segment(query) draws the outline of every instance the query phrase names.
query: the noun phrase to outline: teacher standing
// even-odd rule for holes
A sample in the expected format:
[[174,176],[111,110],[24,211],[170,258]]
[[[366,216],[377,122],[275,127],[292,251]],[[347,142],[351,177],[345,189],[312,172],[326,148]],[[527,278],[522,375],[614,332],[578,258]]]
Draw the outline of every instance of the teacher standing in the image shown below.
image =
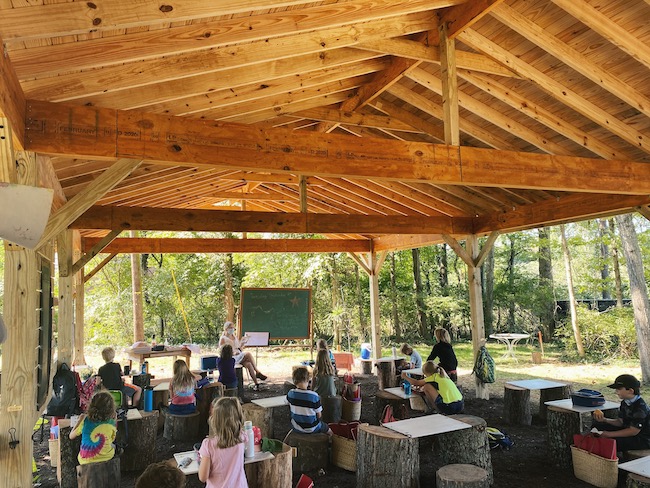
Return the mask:
[[451,340],[449,332],[443,328],[435,328],[434,335],[437,342],[434,346],[430,354],[427,359],[427,361],[433,361],[437,358],[439,358],[439,364],[445,371],[451,380],[455,383],[457,382],[457,368],[458,362],[455,353],[451,344]]
[[262,373],[257,369],[255,361],[251,353],[242,350],[245,346],[248,339],[246,335],[240,339],[235,335],[235,331],[234,324],[230,321],[226,321],[224,325],[224,329],[218,345],[222,347],[227,344],[231,345],[233,352],[233,357],[235,360],[236,364],[240,364],[248,370],[250,376],[255,384],[253,389],[258,390],[259,388],[259,380],[263,381],[267,379],[267,376]]

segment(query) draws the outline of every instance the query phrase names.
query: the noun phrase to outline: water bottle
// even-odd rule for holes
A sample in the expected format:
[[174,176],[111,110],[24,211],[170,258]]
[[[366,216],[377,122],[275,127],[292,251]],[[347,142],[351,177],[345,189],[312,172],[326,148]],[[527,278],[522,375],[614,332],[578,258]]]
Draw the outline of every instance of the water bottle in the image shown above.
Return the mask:
[[245,447],[245,457],[250,458],[254,457],[254,433],[252,427],[252,421],[245,421],[244,426],[245,433],[247,437]]
[[149,387],[146,387],[144,391],[144,411],[147,412],[151,412],[153,409],[153,388]]
[[393,358],[396,358],[397,357],[397,353],[396,348],[394,345],[392,348],[392,354]]
[[403,387],[405,395],[410,395],[411,393],[411,386],[410,382],[404,380]]

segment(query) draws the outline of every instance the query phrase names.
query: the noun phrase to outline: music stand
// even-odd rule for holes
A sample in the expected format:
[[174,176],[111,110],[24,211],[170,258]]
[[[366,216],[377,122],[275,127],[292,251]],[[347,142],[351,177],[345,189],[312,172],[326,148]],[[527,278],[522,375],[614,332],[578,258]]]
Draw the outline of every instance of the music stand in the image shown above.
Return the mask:
[[270,332],[246,332],[243,337],[249,337],[245,344],[246,347],[256,347],[256,363],[257,363],[259,347],[268,347],[270,338]]

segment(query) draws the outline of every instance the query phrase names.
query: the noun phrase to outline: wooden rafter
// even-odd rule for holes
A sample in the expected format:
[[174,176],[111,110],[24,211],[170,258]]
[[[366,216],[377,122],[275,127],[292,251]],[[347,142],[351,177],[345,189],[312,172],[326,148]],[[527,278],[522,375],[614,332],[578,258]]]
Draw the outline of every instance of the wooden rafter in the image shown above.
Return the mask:
[[16,149],[22,149],[24,146],[24,132],[25,108],[26,102],[23,90],[19,83],[16,73],[7,53],[3,48],[3,39],[0,37],[0,119],[5,119],[6,122],[2,122],[3,130],[7,130],[7,124],[9,125]]
[[456,38],[459,33],[471,26],[490,12],[490,11],[503,2],[503,0],[473,0],[463,5],[442,9],[439,15],[441,23],[447,24],[448,30],[448,35],[450,39]]
[[87,250],[81,258],[75,262],[72,268],[72,274],[76,274],[78,272],[92,259],[106,248],[122,231],[120,230],[112,230],[105,236],[97,240],[91,248]]
[[117,256],[117,253],[113,253],[108,256],[101,261],[96,267],[87,274],[86,273],[83,277],[83,282],[85,283],[89,280],[96,274],[107,264],[114,258]]

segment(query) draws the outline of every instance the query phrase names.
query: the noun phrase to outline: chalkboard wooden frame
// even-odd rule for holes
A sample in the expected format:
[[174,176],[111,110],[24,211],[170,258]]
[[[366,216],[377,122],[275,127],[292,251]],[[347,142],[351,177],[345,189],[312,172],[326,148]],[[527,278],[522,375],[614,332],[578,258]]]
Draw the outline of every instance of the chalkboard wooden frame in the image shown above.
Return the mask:
[[[312,313],[311,298],[311,288],[241,288],[240,314],[239,321],[242,335],[247,332],[269,332],[271,340],[282,339],[311,339],[311,317]],[[264,314],[264,320],[260,320],[260,314]]]

